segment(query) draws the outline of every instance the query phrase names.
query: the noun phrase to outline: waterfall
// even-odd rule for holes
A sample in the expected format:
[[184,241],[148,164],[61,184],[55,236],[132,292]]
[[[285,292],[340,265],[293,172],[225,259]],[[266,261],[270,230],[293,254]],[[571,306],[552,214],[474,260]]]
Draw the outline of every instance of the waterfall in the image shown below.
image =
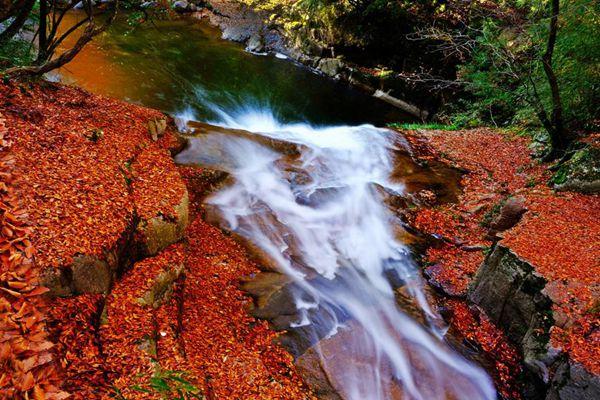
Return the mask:
[[[493,400],[496,396],[491,380],[483,370],[454,351],[444,340],[443,322],[427,303],[420,274],[407,248],[395,235],[393,227],[398,224],[397,218],[385,205],[382,192],[403,195],[404,186],[389,179],[393,168],[391,131],[370,125],[317,127],[302,123],[282,124],[269,108],[248,106],[229,111],[213,106],[213,111],[220,117],[211,123],[225,128],[248,131],[253,135],[240,136],[217,133],[199,135],[192,143],[196,151],[209,151],[218,155],[232,177],[233,183],[210,196],[205,202],[216,209],[223,227],[240,235],[262,250],[294,283],[294,299],[298,317],[290,323],[290,328],[301,328],[314,334],[314,350],[319,353],[324,370],[330,369],[342,398],[355,400],[400,398],[422,400],[444,399]],[[418,323],[398,306],[389,276],[395,276],[424,314],[425,324]],[[343,338],[344,362],[338,360],[318,345],[319,341],[336,337]],[[293,143],[298,152],[295,156],[285,154],[253,137]]]

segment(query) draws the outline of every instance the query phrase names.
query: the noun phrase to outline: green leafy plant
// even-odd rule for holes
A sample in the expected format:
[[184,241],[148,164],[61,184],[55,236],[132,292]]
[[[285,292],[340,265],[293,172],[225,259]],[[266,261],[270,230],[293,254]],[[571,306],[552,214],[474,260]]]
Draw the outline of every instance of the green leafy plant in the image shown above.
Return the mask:
[[131,388],[139,392],[158,395],[165,400],[180,400],[205,399],[199,389],[188,380],[191,373],[184,371],[158,369],[149,380],[148,384],[142,385],[136,385]]
[[452,131],[460,129],[459,125],[452,124],[448,125],[444,124],[432,123],[391,123],[386,126],[393,128],[408,130],[416,130],[420,129],[433,130],[441,130]]
[[[517,124],[523,126],[539,126],[544,123],[543,119],[544,110],[549,119],[554,106],[554,94],[544,66],[550,28],[551,12],[548,2],[523,0],[515,3],[524,17],[518,22],[505,23],[488,16],[484,18],[480,29],[476,29],[475,43],[470,59],[459,68],[459,76],[464,82],[469,95],[455,115],[455,122],[460,125],[477,120],[486,125],[505,126]],[[600,44],[595,38],[600,35],[600,6],[591,0],[560,1],[560,11],[551,64],[556,80],[562,105],[562,123],[567,129],[585,126],[586,122],[600,117],[600,69],[597,61],[600,57]]]
[[0,47],[0,69],[16,66],[29,65],[33,60],[35,56],[34,50],[30,42],[20,39],[12,39],[7,42],[2,44]]

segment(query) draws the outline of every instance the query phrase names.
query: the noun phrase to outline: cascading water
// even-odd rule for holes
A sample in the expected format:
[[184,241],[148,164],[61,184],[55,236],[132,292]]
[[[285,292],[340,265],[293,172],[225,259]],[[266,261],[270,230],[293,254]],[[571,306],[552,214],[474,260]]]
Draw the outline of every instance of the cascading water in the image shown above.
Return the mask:
[[[260,248],[294,283],[294,300],[298,315],[290,324],[290,328],[312,333],[313,350],[320,354],[322,368],[339,394],[346,399],[386,399],[397,398],[427,400],[440,399],[490,400],[497,398],[491,381],[483,370],[464,359],[444,342],[440,320],[427,304],[419,274],[406,248],[394,235],[395,217],[384,204],[381,192],[403,193],[403,186],[390,180],[392,166],[390,131],[368,125],[357,126],[315,127],[305,124],[280,124],[268,109],[246,108],[233,113],[214,107],[221,120],[212,123],[227,128],[251,132],[257,138],[266,138],[294,144],[299,154],[291,156],[247,135],[241,136],[213,133],[194,137],[189,151],[181,154],[178,161],[186,163],[203,151],[205,160],[220,158],[216,163],[232,175],[233,183],[210,197],[206,202],[216,208],[224,228],[234,231]],[[389,276],[395,276],[422,310],[426,320],[425,326],[416,322],[398,307]],[[343,359],[321,343],[336,337],[343,341]]]
[[[285,124],[279,121],[308,120],[323,123],[349,123],[401,121],[404,116],[392,107],[276,58],[250,56],[238,45],[220,40],[220,32],[193,20],[157,20],[132,29],[122,16],[111,29],[88,46],[60,73],[91,91],[132,101],[170,112],[189,104],[188,119],[201,120],[215,118],[220,126],[254,132],[248,135],[222,131],[198,136],[178,158],[182,162],[201,162],[230,172],[233,183],[209,198],[223,224],[260,248],[294,283],[292,287],[296,311],[286,327],[308,336],[308,345],[320,358],[329,383],[346,399],[495,399],[494,389],[486,374],[450,349],[443,339],[443,325],[426,302],[419,275],[407,250],[393,232],[398,223],[382,201],[383,191],[402,194],[403,186],[391,180],[393,142],[386,131],[369,125],[316,128],[306,124]],[[422,325],[397,306],[395,286],[412,298],[426,318]],[[281,118],[275,118],[270,108],[247,101],[248,106],[229,113],[213,104],[232,109],[247,97],[278,104]],[[272,139],[293,143],[296,151],[289,154],[267,143]],[[77,14],[67,13],[68,26],[77,21]]]

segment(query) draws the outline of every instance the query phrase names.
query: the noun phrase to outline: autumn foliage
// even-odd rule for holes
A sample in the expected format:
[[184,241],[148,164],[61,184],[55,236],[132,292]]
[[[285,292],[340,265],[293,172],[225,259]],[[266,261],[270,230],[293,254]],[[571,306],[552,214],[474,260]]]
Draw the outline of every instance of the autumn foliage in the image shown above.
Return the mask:
[[0,276],[0,398],[5,399],[31,398],[36,399],[64,399],[69,395],[60,389],[60,378],[58,367],[52,350],[54,345],[50,340],[46,326],[46,316],[47,302],[42,296],[47,290],[38,285],[38,276],[33,264],[33,251],[28,223],[28,217],[21,199],[15,195],[15,186],[20,177],[14,175],[14,158],[7,153],[12,144],[5,122],[4,116],[0,113],[0,175],[2,179],[0,185],[0,259],[1,263]]

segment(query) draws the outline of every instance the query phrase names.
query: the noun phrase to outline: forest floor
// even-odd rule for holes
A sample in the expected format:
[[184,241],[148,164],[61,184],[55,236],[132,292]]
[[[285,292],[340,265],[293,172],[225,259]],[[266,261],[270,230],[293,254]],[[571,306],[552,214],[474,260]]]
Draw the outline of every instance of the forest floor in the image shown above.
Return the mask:
[[[311,393],[296,372],[290,355],[272,341],[276,335],[264,321],[254,320],[247,312],[251,299],[237,287],[241,278],[259,271],[236,241],[202,220],[201,198],[218,179],[210,171],[174,165],[172,155],[180,146],[171,122],[157,135],[157,122],[165,118],[159,112],[54,84],[1,83],[0,87],[1,201],[0,262],[0,398],[62,399],[70,393],[76,399],[125,398],[159,398],[167,393],[203,394],[209,399],[242,398],[311,399]],[[598,290],[600,283],[600,204],[598,197],[567,192],[556,193],[547,187],[548,169],[531,158],[527,139],[504,132],[479,129],[467,131],[404,131],[420,161],[440,159],[465,171],[462,181],[463,190],[458,202],[414,210],[410,222],[418,229],[443,239],[426,251],[427,274],[436,285],[453,298],[447,302],[453,314],[452,326],[493,358],[499,390],[509,398],[518,398],[514,373],[520,364],[518,352],[484,314],[472,312],[463,297],[491,245],[498,240],[532,263],[549,282],[558,282],[565,298],[555,305],[575,322],[552,331],[552,342],[593,372],[598,373],[599,347]],[[153,254],[128,253],[128,246],[139,247],[139,222],[150,223],[155,217],[168,224],[184,220],[187,227],[180,237]],[[517,225],[490,238],[489,231],[502,202],[518,197],[526,211]],[[63,297],[49,297],[40,283],[50,276],[53,290],[64,290]],[[99,277],[108,281],[109,294],[89,282]],[[182,197],[189,210],[185,219],[181,214]]]

